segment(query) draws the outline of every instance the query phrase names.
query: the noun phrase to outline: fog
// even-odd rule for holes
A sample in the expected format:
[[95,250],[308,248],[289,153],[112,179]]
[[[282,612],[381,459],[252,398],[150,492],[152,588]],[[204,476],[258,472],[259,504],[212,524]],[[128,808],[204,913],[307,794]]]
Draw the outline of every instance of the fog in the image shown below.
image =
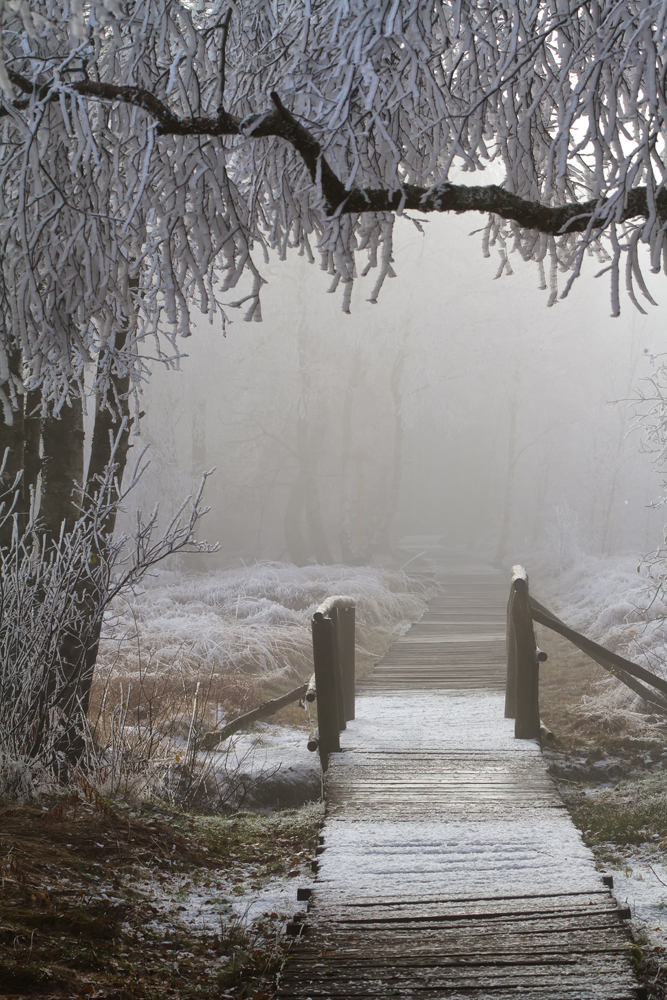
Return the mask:
[[[192,338],[182,341],[183,358],[178,371],[157,366],[143,393],[140,436],[134,438],[135,456],[148,443],[151,464],[135,494],[135,505],[149,507],[159,500],[167,513],[192,490],[205,469],[217,468],[207,485],[206,499],[211,508],[202,534],[221,547],[216,555],[189,558],[187,569],[202,569],[264,559],[306,562],[406,562],[414,552],[396,545],[407,536],[441,536],[443,547],[500,564],[548,558],[564,563],[576,553],[648,552],[662,541],[663,512],[654,506],[661,493],[661,476],[643,446],[632,403],[663,347],[662,310],[651,306],[643,317],[626,298],[620,319],[611,319],[608,278],[592,276],[602,266],[592,258],[567,299],[548,307],[535,265],[509,256],[514,273],[497,278],[499,255],[483,259],[480,234],[469,235],[475,221],[468,217],[430,218],[422,236],[409,220],[398,219],[394,254],[396,277],[386,281],[376,305],[367,301],[375,281],[373,273],[356,281],[350,316],[342,313],[340,288],[328,295],[329,277],[297,255],[259,268],[268,281],[262,296],[263,323],[244,323],[242,310],[230,309],[226,334],[202,317]],[[655,300],[665,301],[664,277],[649,275]]]

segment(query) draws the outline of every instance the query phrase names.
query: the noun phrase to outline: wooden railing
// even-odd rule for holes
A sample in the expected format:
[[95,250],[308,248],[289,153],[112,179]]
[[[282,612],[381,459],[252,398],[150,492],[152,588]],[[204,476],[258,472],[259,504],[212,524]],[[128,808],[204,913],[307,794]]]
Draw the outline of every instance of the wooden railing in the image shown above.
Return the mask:
[[273,715],[282,708],[296,701],[317,702],[318,731],[308,741],[308,750],[319,750],[323,771],[327,770],[329,753],[340,751],[339,734],[355,716],[355,599],[343,596],[332,596],[318,607],[313,616],[312,629],[314,672],[310,681],[232,720],[221,729],[205,733],[198,739],[197,750],[214,751],[233,734],[259,720]]
[[643,667],[601,646],[592,640],[570,628],[539,602],[530,596],[526,570],[520,565],[512,567],[510,591],[507,609],[507,669],[505,717],[515,719],[515,737],[522,739],[553,737],[540,720],[539,703],[539,664],[548,658],[537,646],[533,626],[534,621],[562,635],[641,697],[656,711],[667,715],[667,681]]
[[505,718],[515,718],[515,738],[530,739],[540,737],[539,689],[539,662],[547,657],[538,650],[535,639],[530,604],[527,575],[523,566],[513,566],[507,610],[507,668]]
[[327,771],[329,754],[340,751],[340,733],[355,716],[355,600],[349,597],[335,596],[327,599],[314,613],[312,621],[314,672],[306,693],[306,700],[317,704],[318,732],[308,743],[310,750],[318,749],[323,771]]

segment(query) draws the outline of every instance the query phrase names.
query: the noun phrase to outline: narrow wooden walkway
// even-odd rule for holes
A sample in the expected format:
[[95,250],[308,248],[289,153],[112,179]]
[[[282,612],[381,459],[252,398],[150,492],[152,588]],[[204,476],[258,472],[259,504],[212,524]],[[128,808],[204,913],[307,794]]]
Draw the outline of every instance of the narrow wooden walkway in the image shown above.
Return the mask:
[[503,718],[505,580],[490,576],[449,578],[425,617],[397,642],[361,688],[356,719],[341,736],[343,751],[332,759],[326,779],[327,815],[316,883],[308,905],[305,934],[297,941],[280,979],[278,997],[317,1000],[390,997],[465,1000],[524,998],[548,1000],[627,1000],[643,996],[632,969],[629,935],[611,892],[606,887],[545,770],[538,746],[513,739],[513,724]]

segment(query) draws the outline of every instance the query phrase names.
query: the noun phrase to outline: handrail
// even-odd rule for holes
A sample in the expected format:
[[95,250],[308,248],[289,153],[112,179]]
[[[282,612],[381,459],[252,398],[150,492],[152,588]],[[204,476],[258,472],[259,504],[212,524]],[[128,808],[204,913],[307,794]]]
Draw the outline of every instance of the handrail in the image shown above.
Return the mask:
[[[557,616],[529,594],[528,575],[522,565],[512,567],[510,590],[507,609],[507,669],[505,717],[515,719],[515,738],[538,738],[547,732],[539,717],[539,662],[546,659],[546,655],[536,645],[533,625],[535,621],[563,636],[650,704],[667,714],[667,681],[641,666],[609,650],[566,625]],[[650,691],[641,681],[658,691]]]
[[230,736],[251,723],[274,714],[282,708],[296,701],[300,701],[307,696],[308,685],[304,684],[277,698],[271,700],[231,721],[221,729],[205,733],[198,742],[197,749],[205,751],[213,751]]
[[340,752],[340,733],[355,716],[355,599],[344,596],[331,596],[324,601],[313,614],[312,627],[314,674],[308,686],[307,700],[317,700],[318,731],[317,740],[308,742],[310,748],[316,741],[323,772],[327,770],[329,753]]

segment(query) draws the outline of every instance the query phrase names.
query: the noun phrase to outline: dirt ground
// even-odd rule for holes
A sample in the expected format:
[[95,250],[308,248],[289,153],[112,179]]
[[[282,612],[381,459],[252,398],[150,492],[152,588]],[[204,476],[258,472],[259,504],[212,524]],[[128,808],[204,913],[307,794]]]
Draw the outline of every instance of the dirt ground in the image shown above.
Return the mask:
[[[607,864],[620,865],[637,849],[664,863],[667,858],[667,798],[665,794],[667,758],[667,719],[642,712],[640,706],[619,706],[612,692],[617,683],[608,673],[559,636],[538,626],[536,630],[538,645],[548,653],[548,661],[540,666],[540,707],[542,719],[555,735],[554,743],[545,743],[544,753],[562,796],[587,845],[591,847],[601,868]],[[664,949],[640,941],[639,972],[652,1000],[667,1000],[667,963]]]
[[[282,811],[269,817],[249,813],[201,816],[160,805],[105,798],[84,779],[63,798],[26,807],[0,801],[0,997],[120,1000],[219,1000],[266,1000],[273,995],[275,978],[291,941],[284,933],[286,922],[297,912],[296,889],[301,877],[307,881],[322,821],[317,807]],[[224,706],[232,717],[290,690],[300,678],[226,677]],[[275,879],[295,880],[292,913],[270,908],[248,922],[238,918],[239,904],[260,894]],[[371,652],[358,651],[357,674],[363,677],[396,636],[375,630]],[[314,720],[295,702],[274,718],[285,726],[311,731]],[[191,897],[195,894],[218,915],[216,927],[198,926],[190,911]]]
[[[294,879],[294,910],[298,909],[295,890],[315,854],[320,821],[314,808],[263,817],[245,814],[224,818],[171,814],[154,807],[137,808],[104,802],[92,789],[80,788],[50,809],[4,805],[0,835],[0,996],[14,999],[33,998],[128,1000],[191,1000],[206,997],[263,1000],[273,995],[273,978],[283,959],[287,940],[282,933],[288,913],[266,911],[247,924],[235,915],[228,899],[260,891],[270,878]],[[194,891],[215,916],[206,929],[193,918],[189,905]]]

